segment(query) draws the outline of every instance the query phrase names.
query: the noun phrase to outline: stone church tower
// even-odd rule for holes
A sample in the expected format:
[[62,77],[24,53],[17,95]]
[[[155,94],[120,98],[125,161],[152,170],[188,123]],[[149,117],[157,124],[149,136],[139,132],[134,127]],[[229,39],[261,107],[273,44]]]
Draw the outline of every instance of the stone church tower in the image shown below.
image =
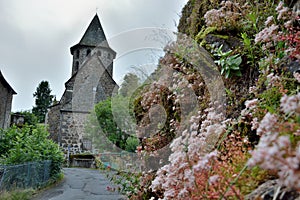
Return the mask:
[[71,151],[74,154],[87,150],[91,150],[91,142],[85,138],[84,127],[86,120],[90,112],[94,107],[95,104],[111,96],[118,90],[118,86],[112,77],[113,71],[113,60],[116,56],[116,52],[109,47],[106,37],[97,14],[96,13],[79,43],[70,48],[70,52],[73,57],[71,78],[65,83],[65,90],[58,104],[52,106],[48,112],[47,121],[51,138],[58,143],[63,149]]

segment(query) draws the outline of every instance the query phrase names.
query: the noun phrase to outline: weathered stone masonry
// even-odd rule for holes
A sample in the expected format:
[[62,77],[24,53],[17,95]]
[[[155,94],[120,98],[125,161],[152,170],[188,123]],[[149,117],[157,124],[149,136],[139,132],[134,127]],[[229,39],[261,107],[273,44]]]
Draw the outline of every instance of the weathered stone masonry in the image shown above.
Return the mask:
[[13,89],[8,83],[3,76],[1,70],[0,73],[0,128],[8,128],[10,124],[10,120],[11,110],[13,95],[17,93],[13,90]]
[[48,113],[47,121],[51,138],[58,143],[65,151],[70,150],[70,153],[74,154],[82,152],[86,150],[90,150],[91,147],[85,137],[84,131],[86,120],[90,112],[98,102],[106,99],[114,94],[114,92],[118,90],[118,86],[112,77],[113,71],[113,60],[117,54],[108,45],[105,35],[97,15],[96,14],[79,43],[70,48],[71,54],[73,55],[72,74],[71,78],[65,83],[65,90],[61,99],[57,105],[52,106]]

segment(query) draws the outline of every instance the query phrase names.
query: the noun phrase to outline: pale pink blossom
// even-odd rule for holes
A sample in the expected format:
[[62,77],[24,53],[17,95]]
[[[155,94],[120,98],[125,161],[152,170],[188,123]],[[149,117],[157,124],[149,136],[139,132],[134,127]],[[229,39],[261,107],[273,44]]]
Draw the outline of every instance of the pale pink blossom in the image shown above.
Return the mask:
[[253,99],[251,100],[247,100],[245,103],[246,108],[250,109],[251,110],[255,108],[256,108],[258,101],[258,99]]
[[286,7],[282,8],[282,9],[278,11],[278,14],[277,19],[279,20],[283,19],[287,19],[288,15],[288,13],[289,9]]
[[257,87],[255,86],[251,86],[253,87],[249,87],[249,93],[253,94],[257,91]]
[[210,177],[209,180],[209,184],[213,185],[214,184],[218,181],[219,177],[218,175],[214,175]]
[[298,81],[299,84],[300,82],[300,73],[298,72],[294,72],[293,74],[294,78]]
[[272,131],[275,127],[277,122],[277,116],[273,114],[267,113],[264,117],[262,121],[261,121],[259,126],[257,130],[257,134],[261,136],[267,133],[272,132]]
[[282,1],[280,1],[275,10],[278,11],[279,11],[284,8],[284,2]]
[[[267,113],[259,125],[257,132],[261,137],[258,144],[254,150],[249,152],[252,157],[247,161],[248,166],[252,167],[257,165],[264,169],[277,171],[279,178],[280,183],[284,186],[290,187],[291,188],[300,189],[300,183],[299,185],[300,176],[300,172],[299,168],[300,162],[300,148],[299,144],[294,150],[292,146],[289,135],[282,135],[278,132],[278,128],[282,122],[279,119],[277,115],[273,114]],[[294,99],[297,95],[292,96],[284,96],[281,100],[281,104],[294,104]],[[293,105],[289,105],[288,108],[284,108],[289,112]]]
[[287,29],[291,28],[293,24],[293,20],[289,20],[284,23],[284,27]]
[[231,1],[222,1],[221,4],[222,7],[219,9],[213,9],[206,12],[204,16],[205,22],[207,26],[211,27],[215,27],[219,30],[223,30],[237,25],[238,23],[240,16],[241,18],[240,8],[239,4]]
[[273,16],[269,16],[265,22],[265,26],[268,26],[274,22],[274,17]]
[[[224,117],[221,113],[217,113],[214,109],[205,109],[209,113],[191,117],[189,121],[192,125],[187,129],[183,131],[181,135],[174,139],[170,146],[172,153],[169,157],[169,161],[170,163],[158,170],[156,178],[152,182],[151,187],[153,191],[161,190],[164,191],[164,199],[189,199],[190,191],[195,188],[195,173],[199,173],[202,170],[208,170],[211,168],[210,164],[212,159],[215,159],[218,153],[214,148],[220,134],[224,132],[226,125],[221,121],[224,121]],[[216,181],[218,177],[212,177],[210,181]],[[205,119],[202,123],[200,128],[199,119]]]
[[274,75],[274,73],[269,73],[271,74],[267,75],[268,84],[267,88],[270,88],[277,85],[281,82],[281,78],[277,75]]
[[282,111],[287,114],[290,113],[294,112],[300,114],[300,93],[296,94],[298,95],[287,96],[286,94],[281,98],[280,102],[281,102],[280,106]]
[[256,130],[259,126],[258,118],[256,117],[252,119],[251,124],[251,130]]
[[278,36],[277,35],[277,31],[279,27],[276,25],[273,24],[269,27],[267,27],[265,28],[257,34],[255,36],[255,43],[263,42],[264,43],[274,41],[276,40]]

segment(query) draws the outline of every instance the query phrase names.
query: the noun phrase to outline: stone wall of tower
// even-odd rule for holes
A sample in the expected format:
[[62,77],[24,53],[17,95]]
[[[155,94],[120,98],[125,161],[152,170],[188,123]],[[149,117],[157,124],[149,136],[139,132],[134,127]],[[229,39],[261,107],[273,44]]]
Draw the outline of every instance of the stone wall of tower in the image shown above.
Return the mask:
[[46,121],[46,122],[48,125],[48,131],[50,134],[50,138],[54,141],[58,143],[60,142],[59,134],[60,132],[60,112],[61,106],[62,105],[58,104],[54,106],[52,106],[49,110],[47,114]]
[[89,114],[88,112],[76,112],[62,111],[61,116],[61,140],[60,144],[64,151],[67,152],[69,148],[70,153],[73,154],[82,153],[84,149],[83,148],[83,143],[85,128],[86,121]]
[[103,63],[103,64],[110,74],[112,77],[113,73],[113,60],[115,57],[115,52],[113,52],[110,48],[104,47],[95,47],[81,46],[77,46],[73,53],[72,71],[72,75],[73,75],[77,72],[79,68],[81,68],[84,63],[90,58],[92,54],[97,53]]
[[94,47],[82,46],[77,46],[73,53],[72,71],[72,75],[75,74],[82,65],[85,60],[90,56],[91,52],[92,51]]

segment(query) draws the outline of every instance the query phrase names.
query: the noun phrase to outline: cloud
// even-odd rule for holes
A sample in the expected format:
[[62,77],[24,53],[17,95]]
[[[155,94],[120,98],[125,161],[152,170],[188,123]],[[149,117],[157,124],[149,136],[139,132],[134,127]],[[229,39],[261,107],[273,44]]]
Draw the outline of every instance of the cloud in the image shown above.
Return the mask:
[[[33,94],[38,84],[42,80],[48,80],[53,91],[59,100],[63,92],[64,88],[64,82],[67,81],[71,74],[71,63],[72,59],[69,50],[72,45],[78,43],[83,34],[94,15],[97,9],[103,27],[107,38],[112,38],[122,32],[137,28],[152,27],[163,27],[175,30],[174,20],[178,21],[181,9],[187,0],[176,1],[172,0],[62,0],[28,0],[24,1],[14,0],[8,0],[6,1],[0,1],[0,67],[8,81],[18,93],[14,98],[13,103],[13,111],[31,109],[34,103]],[[135,60],[139,60],[129,57],[124,62],[127,66],[136,65]],[[127,71],[125,70],[117,76],[118,80]],[[122,62],[120,61],[116,63],[121,69]]]

